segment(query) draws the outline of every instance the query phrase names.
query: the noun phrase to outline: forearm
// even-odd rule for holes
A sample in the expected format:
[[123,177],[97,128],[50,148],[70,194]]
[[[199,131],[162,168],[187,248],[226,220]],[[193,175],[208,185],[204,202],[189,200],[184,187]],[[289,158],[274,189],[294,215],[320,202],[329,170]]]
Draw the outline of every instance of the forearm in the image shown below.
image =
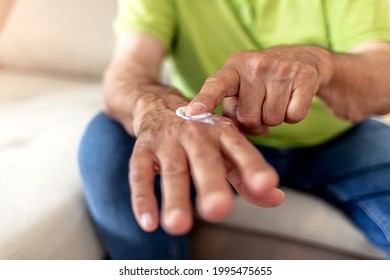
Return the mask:
[[327,81],[320,89],[318,95],[331,109],[337,116],[356,122],[360,121],[374,114],[385,114],[390,112],[390,79],[387,77],[390,72],[390,48],[386,46],[368,51],[358,51],[354,53],[346,54],[330,53],[327,59],[330,67],[329,75]]
[[155,118],[156,121],[163,119],[158,117],[164,110],[173,112],[177,107],[185,105],[189,102],[185,97],[181,96],[179,92],[171,87],[164,86],[159,83],[157,75],[146,73],[141,73],[136,66],[127,64],[115,64],[110,66],[106,72],[104,80],[104,99],[105,109],[108,115],[120,122],[130,135],[136,136],[140,128],[144,122],[145,118]]

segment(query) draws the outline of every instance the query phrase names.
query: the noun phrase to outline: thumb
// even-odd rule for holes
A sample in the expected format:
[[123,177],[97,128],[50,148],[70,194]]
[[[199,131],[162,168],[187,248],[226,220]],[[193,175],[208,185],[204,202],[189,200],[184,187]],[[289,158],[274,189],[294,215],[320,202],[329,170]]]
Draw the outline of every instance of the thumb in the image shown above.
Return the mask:
[[213,75],[206,80],[197,96],[189,103],[186,109],[186,115],[190,116],[213,112],[214,110],[223,99],[225,97],[230,96],[234,96],[238,94],[240,79],[237,71],[232,67],[224,66],[218,71]]

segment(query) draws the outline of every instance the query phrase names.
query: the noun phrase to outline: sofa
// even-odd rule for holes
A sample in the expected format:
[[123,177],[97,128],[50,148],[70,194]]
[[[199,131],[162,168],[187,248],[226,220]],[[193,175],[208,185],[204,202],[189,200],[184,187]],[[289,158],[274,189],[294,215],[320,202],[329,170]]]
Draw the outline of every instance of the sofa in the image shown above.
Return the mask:
[[[0,259],[108,259],[107,255],[87,210],[77,164],[77,149],[83,131],[91,118],[102,109],[102,97],[101,77],[112,53],[114,41],[111,25],[116,12],[116,3],[112,0],[14,0],[11,8],[3,20],[3,27],[0,32]],[[341,212],[316,198],[286,187],[286,201],[281,207],[270,209],[260,208],[249,204],[237,195],[232,213],[223,221],[216,223],[208,223],[196,217],[195,227],[190,234],[191,246],[194,259],[384,259],[384,253],[372,246]],[[12,5],[0,5],[8,8]]]

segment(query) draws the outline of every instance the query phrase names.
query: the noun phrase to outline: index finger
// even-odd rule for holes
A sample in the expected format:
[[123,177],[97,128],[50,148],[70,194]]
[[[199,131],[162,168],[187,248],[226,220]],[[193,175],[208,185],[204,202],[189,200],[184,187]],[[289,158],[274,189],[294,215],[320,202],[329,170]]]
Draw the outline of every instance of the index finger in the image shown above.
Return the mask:
[[217,105],[222,101],[224,97],[233,96],[237,95],[239,90],[240,78],[238,71],[234,67],[230,65],[225,65],[213,75],[206,80],[197,96],[191,101],[187,107],[186,111],[186,115],[190,116],[213,112]]

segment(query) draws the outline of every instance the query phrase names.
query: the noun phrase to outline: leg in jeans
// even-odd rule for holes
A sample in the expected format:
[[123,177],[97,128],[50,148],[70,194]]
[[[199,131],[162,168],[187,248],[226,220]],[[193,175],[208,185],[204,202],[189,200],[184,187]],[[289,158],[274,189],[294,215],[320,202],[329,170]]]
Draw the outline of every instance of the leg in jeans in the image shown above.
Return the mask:
[[[81,142],[79,150],[79,165],[84,187],[85,195],[90,212],[97,226],[101,238],[110,256],[114,259],[187,259],[189,253],[187,236],[174,237],[167,234],[160,228],[152,233],[146,233],[138,225],[132,212],[130,201],[130,190],[128,180],[128,163],[136,140],[129,136],[124,130],[121,125],[101,112],[91,122],[87,128]],[[157,175],[155,184],[156,196],[161,203],[160,183]]]
[[265,148],[261,148],[265,155],[278,170],[281,175],[281,181],[283,185],[289,186],[318,195],[342,210],[364,233],[373,244],[384,250],[388,257],[390,256],[390,127],[373,120],[368,120],[356,126],[347,132],[326,144],[310,148],[291,149],[280,151]]

